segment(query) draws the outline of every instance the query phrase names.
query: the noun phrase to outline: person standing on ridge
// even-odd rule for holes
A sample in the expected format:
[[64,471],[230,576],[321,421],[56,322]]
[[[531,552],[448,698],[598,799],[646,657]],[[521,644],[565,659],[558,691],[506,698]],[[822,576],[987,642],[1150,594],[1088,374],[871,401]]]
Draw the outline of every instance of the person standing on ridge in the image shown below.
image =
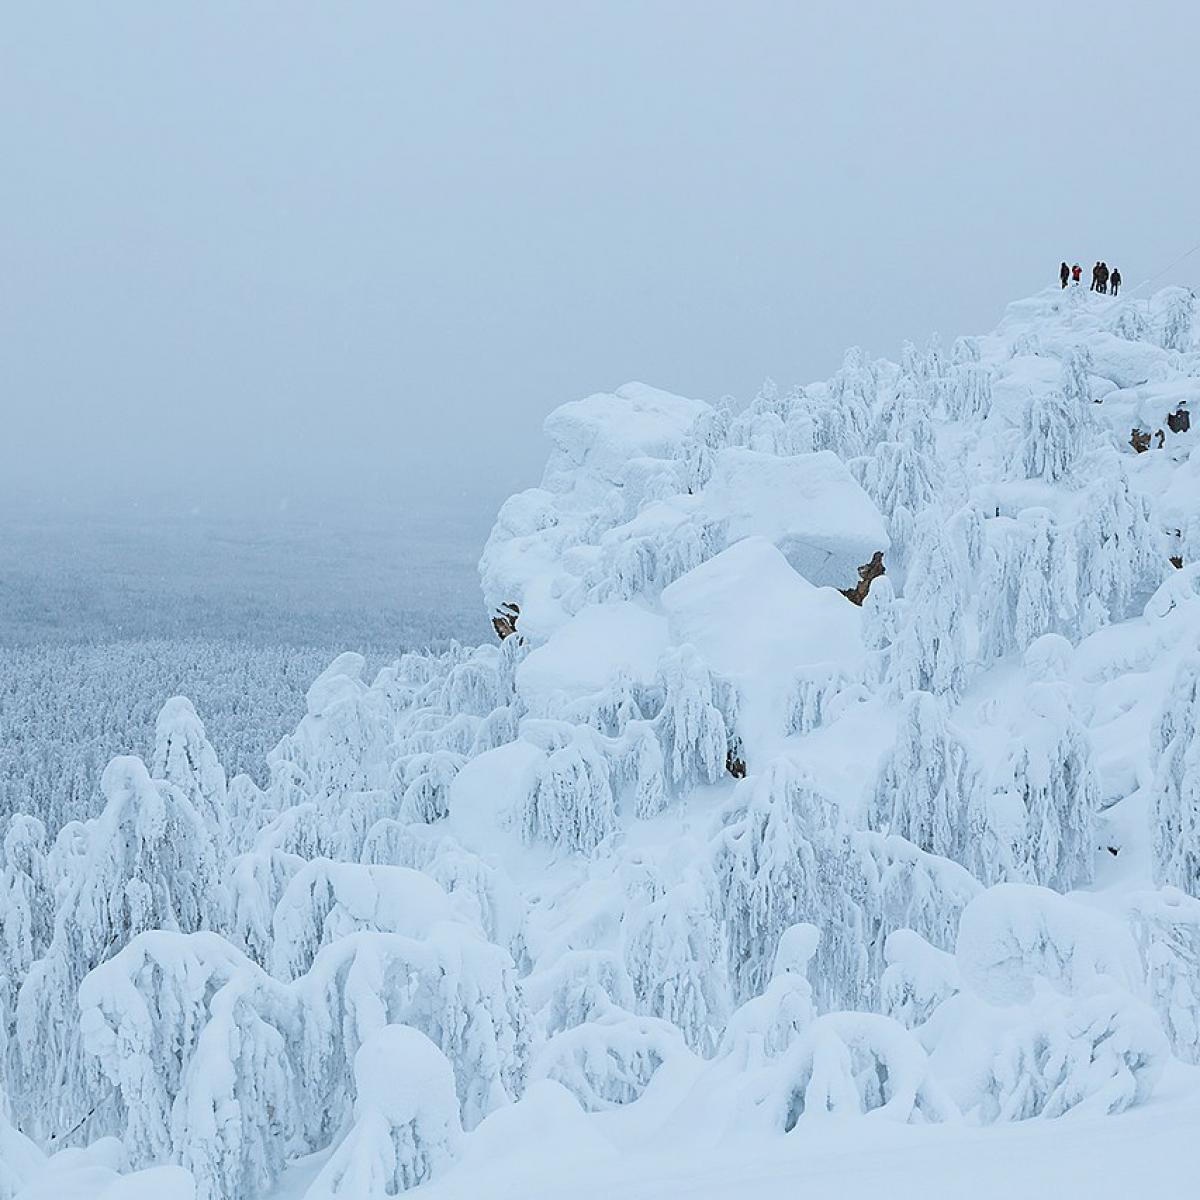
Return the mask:
[[1082,268],[1077,262],[1071,269],[1071,274],[1074,286],[1078,286],[1081,280]]
[[1101,294],[1107,294],[1109,275],[1110,273],[1106,263],[1102,261],[1099,265],[1098,274],[1099,285],[1098,289]]
[[1062,261],[1060,268],[1060,278],[1061,288],[1065,289],[1068,285],[1068,281],[1070,276],[1070,269],[1065,261]]
[[1092,270],[1092,281],[1089,290],[1099,292],[1099,286],[1100,262],[1096,261]]
[[1121,276],[1118,268],[1114,267],[1110,275],[1111,293],[1115,298],[1118,294],[1121,283]]

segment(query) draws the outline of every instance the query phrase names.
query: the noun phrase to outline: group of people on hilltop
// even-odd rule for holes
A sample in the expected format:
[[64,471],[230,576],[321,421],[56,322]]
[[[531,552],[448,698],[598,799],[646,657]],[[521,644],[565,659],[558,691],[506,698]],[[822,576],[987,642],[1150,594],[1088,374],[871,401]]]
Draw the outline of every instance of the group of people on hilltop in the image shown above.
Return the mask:
[[[1105,294],[1111,289],[1111,294],[1117,296],[1121,285],[1121,276],[1118,268],[1109,269],[1106,263],[1098,260],[1092,270],[1092,281],[1090,290]],[[1070,282],[1078,287],[1082,274],[1082,269],[1078,263],[1070,268],[1064,260],[1060,267],[1060,284],[1064,290]]]

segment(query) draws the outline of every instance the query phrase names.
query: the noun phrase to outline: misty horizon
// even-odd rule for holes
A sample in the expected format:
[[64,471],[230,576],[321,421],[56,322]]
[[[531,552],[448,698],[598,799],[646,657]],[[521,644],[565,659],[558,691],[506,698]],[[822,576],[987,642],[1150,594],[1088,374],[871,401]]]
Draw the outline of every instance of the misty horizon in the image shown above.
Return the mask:
[[[0,342],[7,435],[0,443],[0,495],[41,503],[166,503],[188,508],[422,507],[487,521],[508,494],[538,480],[544,414],[562,402],[638,380],[691,397],[748,401],[766,374],[785,386],[829,375],[850,343],[895,358],[902,341],[992,328],[1006,300],[1052,283],[1061,257],[1121,265],[1129,292],[1195,241],[1186,203],[1200,182],[1185,84],[1200,23],[1193,6],[1161,5],[1154,24],[1116,4],[1016,5],[990,14],[928,5],[874,8],[868,33],[857,10],[816,14],[782,3],[719,9],[666,5],[456,7],[368,5],[336,13],[307,5],[175,9],[132,3],[115,12],[43,4],[11,12],[0,72],[4,289]],[[1158,283],[1195,281],[1195,259]]]

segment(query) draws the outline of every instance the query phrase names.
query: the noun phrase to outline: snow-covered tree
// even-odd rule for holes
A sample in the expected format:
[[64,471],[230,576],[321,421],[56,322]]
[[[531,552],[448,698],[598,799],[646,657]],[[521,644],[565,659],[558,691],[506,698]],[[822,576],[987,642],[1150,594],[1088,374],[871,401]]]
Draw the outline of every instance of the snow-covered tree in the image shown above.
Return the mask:
[[4,1020],[9,1020],[14,1012],[16,993],[33,963],[45,952],[53,933],[54,921],[53,883],[46,853],[46,831],[42,822],[34,817],[16,814],[9,818],[3,841],[3,857],[0,863],[0,971],[3,982],[0,1004]]
[[545,841],[568,850],[591,854],[616,830],[616,807],[609,764],[592,731],[584,727],[546,721],[526,724],[526,736],[537,736],[546,756],[539,763],[518,817],[522,834],[526,841]]
[[1195,295],[1189,288],[1173,287],[1161,290],[1154,298],[1154,305],[1161,314],[1159,318],[1161,325],[1160,343],[1164,349],[1183,352],[1192,349],[1193,329],[1195,314]]
[[881,1004],[884,1014],[898,1021],[908,1030],[925,1023],[939,1006],[962,988],[956,959],[953,954],[930,945],[924,938],[908,929],[900,929],[891,933],[884,942],[884,957],[887,963],[880,982]]
[[1035,1006],[1034,1011],[1001,1041],[984,1084],[978,1111],[983,1122],[1058,1117],[1070,1112],[1112,1115],[1148,1099],[1170,1054],[1167,1043],[1152,1009],[1120,992],[1075,998],[1048,997]]
[[601,1018],[565,1030],[550,1039],[536,1053],[529,1072],[532,1080],[551,1079],[565,1087],[587,1112],[598,1112],[639,1100],[657,1071],[667,1064],[686,1064],[692,1057],[677,1028],[664,1020],[612,1010]]
[[806,1028],[777,1066],[766,1110],[779,1132],[790,1132],[805,1118],[833,1115],[849,1116],[871,1113],[902,1123],[930,1123],[956,1119],[959,1111],[949,1092],[934,1079],[926,1052],[908,1030],[888,1017],[873,1013],[841,1012],[821,1015]]
[[779,938],[790,925],[804,921],[823,924],[817,851],[832,820],[827,801],[817,793],[809,779],[784,759],[771,762],[761,774],[741,782],[714,845],[715,884],[728,934],[729,976],[735,999],[739,1002],[762,992],[769,980]]
[[[100,784],[107,801],[103,814],[88,828],[88,852],[73,878],[66,881],[49,946],[31,968],[18,995],[16,1033],[23,1088],[37,1088],[39,1102],[28,1115],[29,1127],[61,1136],[71,1130],[84,1137],[114,1131],[101,1109],[102,1091],[94,1064],[81,1055],[74,1001],[80,981],[96,965],[144,929],[196,931],[224,910],[224,894],[216,873],[216,854],[207,829],[183,793],[168,783],[151,780],[141,759],[117,758],[107,766]],[[95,1124],[87,1124],[88,1114],[95,1114]]]
[[634,987],[637,1011],[664,1018],[680,1029],[690,1047],[700,1054],[711,1055],[730,1008],[724,968],[727,953],[722,932],[713,915],[712,883],[694,876],[667,891],[659,900],[628,910],[624,920],[625,963]]
[[1020,435],[1018,464],[1026,478],[1041,478],[1049,482],[1063,481],[1073,476],[1083,449],[1082,428],[1083,416],[1078,407],[1060,391],[1051,389],[1032,394],[1024,407]]
[[713,675],[692,646],[686,645],[664,656],[659,665],[659,684],[664,700],[654,723],[662,748],[668,779],[675,789],[684,790],[698,783],[714,783],[724,775],[736,717],[736,698],[731,688]]
[[1155,771],[1153,794],[1153,863],[1156,882],[1175,886],[1192,896],[1200,896],[1200,730],[1200,661],[1193,656],[1179,664],[1168,696],[1152,731],[1151,750]]
[[973,363],[953,367],[944,392],[948,412],[952,419],[963,421],[975,421],[987,416],[992,406],[992,372]]
[[1151,341],[1151,325],[1136,301],[1124,301],[1119,306],[1109,326],[1112,333],[1118,337],[1130,341]]
[[1022,799],[1027,815],[1027,868],[1031,881],[1065,891],[1089,883],[1094,876],[1095,824],[1099,808],[1100,792],[1087,733],[1072,713],[1060,685],[1034,684],[1025,691],[1023,709],[1028,715],[1010,759],[1011,790]]
[[463,755],[443,750],[430,753],[414,754],[397,761],[393,769],[393,791],[401,796],[399,814],[403,820],[416,823],[431,823],[447,816],[449,812],[449,791],[454,779],[466,761]]
[[353,1125],[305,1193],[305,1200],[385,1200],[431,1180],[454,1161],[462,1136],[453,1070],[440,1049],[421,1033],[403,1025],[387,1025],[365,1042],[354,1058],[355,1092]]
[[1187,1063],[1200,1064],[1200,901],[1168,886],[1155,891],[1136,894],[1131,903],[1131,923],[1145,973],[1150,998],[1175,1055]]
[[218,851],[224,853],[229,844],[231,831],[227,803],[227,777],[208,738],[204,726],[188,698],[177,695],[163,705],[156,722],[154,751],[151,774],[177,787],[187,798],[208,830]]
[[965,684],[967,673],[967,646],[964,608],[965,584],[960,560],[943,528],[940,518],[922,521],[906,579],[904,613],[892,649],[890,668],[892,685],[900,693],[918,690],[957,696]]
[[1016,650],[1024,650],[1033,640],[1049,632],[1075,633],[1080,596],[1079,578],[1073,538],[1065,536],[1048,509],[1023,509],[1014,522],[1006,518],[997,520],[998,534],[985,555],[980,598],[980,655],[986,662]]
[[[1132,491],[1125,473],[1114,463],[1113,468],[1102,473],[1085,495],[1082,512],[1073,529],[1074,557],[1078,565],[1078,585],[1081,596],[1094,599],[1097,604],[1080,606],[1083,616],[1102,612],[1114,621],[1132,615],[1137,600],[1143,601],[1161,582],[1167,569],[1166,556],[1146,498]],[[1094,631],[1086,619],[1082,631],[1085,635]]]
[[809,966],[820,940],[820,930],[812,924],[797,924],[784,931],[780,939],[770,983],[762,994],[746,1001],[729,1018],[716,1053],[724,1061],[734,1060],[740,1070],[752,1070],[780,1057],[816,1016],[812,987],[807,976]]
[[901,703],[896,743],[882,767],[871,803],[871,827],[903,836],[925,851],[962,862],[970,835],[968,816],[973,790],[979,786],[977,771],[971,762],[965,745],[949,725],[945,703],[931,693],[918,691],[908,694]]
[[[1071,348],[1063,359],[1060,380],[1060,386],[1063,396],[1069,405],[1075,405],[1078,414],[1082,406],[1093,401],[1090,378],[1094,370],[1094,359],[1090,347],[1085,343],[1079,343]],[[1077,415],[1076,420],[1082,420],[1081,416]]]

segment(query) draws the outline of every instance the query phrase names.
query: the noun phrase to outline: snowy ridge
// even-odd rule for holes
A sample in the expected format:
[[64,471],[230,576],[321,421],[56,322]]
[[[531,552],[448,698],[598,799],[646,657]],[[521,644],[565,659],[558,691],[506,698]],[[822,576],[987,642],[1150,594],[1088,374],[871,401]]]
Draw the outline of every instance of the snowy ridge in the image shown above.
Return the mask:
[[552,451],[542,483],[503,505],[480,565],[500,641],[436,655],[407,654],[367,682],[361,656],[343,654],[308,688],[306,716],[269,756],[270,786],[227,776],[186,699],[164,706],[150,763],[119,757],[103,773],[104,814],[47,831],[40,813],[12,816],[3,839],[0,958],[5,1107],[0,1137],[0,1200],[41,1195],[371,1198],[423,1186],[431,1196],[477,1195],[481,1176],[502,1194],[539,1195],[529,1165],[702,1146],[773,1155],[830,1114],[918,1126],[998,1126],[1032,1117],[1112,1116],[1148,1104],[1196,1104],[1200,1091],[1200,453],[1187,411],[1200,405],[1200,341],[1191,293],[1171,288],[1146,301],[1053,290],[1011,305],[995,333],[905,349],[898,364],[850,351],[833,379],[782,393],[769,382],[743,413],[634,385],[563,406],[546,420]]

